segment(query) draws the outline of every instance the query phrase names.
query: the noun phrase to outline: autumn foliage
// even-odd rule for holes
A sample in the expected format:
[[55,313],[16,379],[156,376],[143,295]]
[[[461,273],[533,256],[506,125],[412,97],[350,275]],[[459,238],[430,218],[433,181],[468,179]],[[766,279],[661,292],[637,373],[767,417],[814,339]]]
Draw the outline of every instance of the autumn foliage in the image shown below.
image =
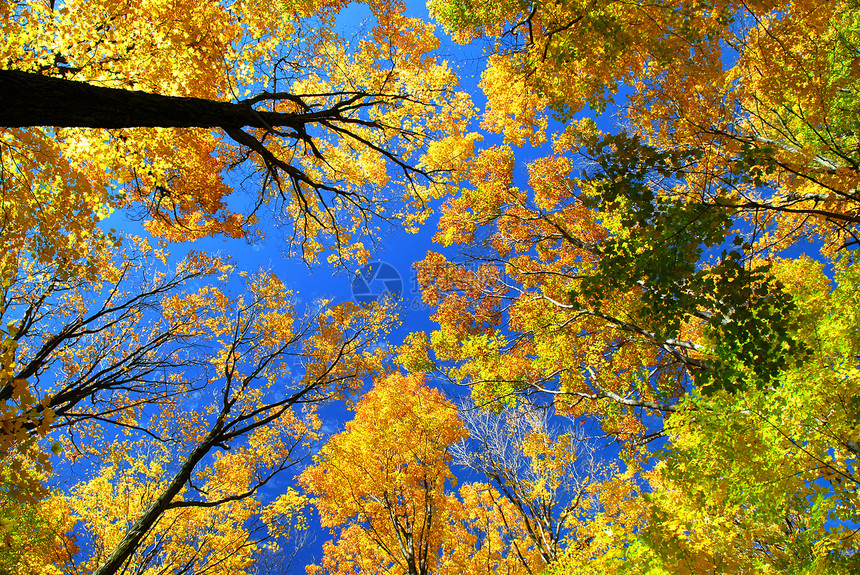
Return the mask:
[[[855,1],[658,0],[654,2],[430,0],[428,22],[395,1],[19,0],[0,7],[0,573],[261,573],[304,560],[310,573],[441,575],[460,573],[850,573],[860,570],[858,505],[860,306],[855,250],[860,248],[860,11]],[[392,227],[417,232],[436,210],[434,244],[414,270],[435,327],[392,340],[402,312],[392,300],[367,306],[312,297],[277,270],[253,269],[205,246],[212,238],[272,245],[311,266],[350,270],[369,261]],[[482,69],[479,85],[459,84],[456,49],[445,33]],[[300,550],[310,532],[331,536],[318,550]],[[343,405],[353,413],[340,432],[330,431]]]

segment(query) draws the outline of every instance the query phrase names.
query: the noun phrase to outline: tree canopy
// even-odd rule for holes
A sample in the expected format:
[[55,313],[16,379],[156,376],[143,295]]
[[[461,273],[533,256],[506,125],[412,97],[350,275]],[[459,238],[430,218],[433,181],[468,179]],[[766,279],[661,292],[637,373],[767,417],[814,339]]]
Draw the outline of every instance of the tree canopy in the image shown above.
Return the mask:
[[[860,8],[855,1],[518,1],[430,0],[428,22],[396,0],[86,1],[21,0],[0,6],[0,406],[0,573],[285,573],[290,552],[307,563],[307,572],[436,575],[459,573],[846,573],[860,570],[857,458],[860,454],[858,248],[860,244]],[[391,227],[413,232],[433,220],[435,245],[415,265],[417,283],[435,326],[419,331],[392,298],[361,305],[295,290],[282,272],[251,268],[207,247],[206,238],[265,243],[316,269],[353,270],[373,260]],[[460,81],[456,50],[444,35],[469,49],[483,71],[477,87]],[[332,537],[311,557],[289,549],[327,529]],[[341,404],[354,413],[342,429],[332,431],[331,414]]]

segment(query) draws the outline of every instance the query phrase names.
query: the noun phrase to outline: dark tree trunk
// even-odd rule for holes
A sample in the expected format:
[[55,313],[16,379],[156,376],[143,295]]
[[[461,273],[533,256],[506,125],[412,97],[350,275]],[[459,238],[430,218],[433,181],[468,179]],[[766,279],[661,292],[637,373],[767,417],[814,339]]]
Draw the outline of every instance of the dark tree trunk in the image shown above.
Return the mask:
[[274,126],[295,126],[303,123],[293,114],[256,111],[248,105],[197,98],[167,96],[138,91],[99,87],[87,83],[13,70],[0,70],[0,127],[79,127],[113,129],[137,127],[220,128],[227,130],[245,127],[264,128]]
[[223,430],[226,412],[222,412],[207,436],[186,458],[179,471],[168,484],[164,490],[137,520],[101,565],[94,571],[92,575],[113,575],[117,573],[125,562],[137,549],[150,530],[161,517],[169,508],[172,501],[189,480],[196,466],[209,452],[218,440]]

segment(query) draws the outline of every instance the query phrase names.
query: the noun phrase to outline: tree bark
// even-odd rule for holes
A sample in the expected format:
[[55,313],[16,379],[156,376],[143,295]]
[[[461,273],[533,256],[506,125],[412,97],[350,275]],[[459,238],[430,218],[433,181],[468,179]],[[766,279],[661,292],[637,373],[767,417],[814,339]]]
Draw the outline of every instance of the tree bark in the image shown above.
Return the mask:
[[167,96],[140,91],[101,87],[82,82],[13,70],[0,70],[0,127],[76,127],[113,129],[139,127],[211,128],[234,129],[245,127],[264,128],[276,126],[295,128],[306,122],[297,114],[257,111],[247,104],[226,102],[199,98]]
[[117,573],[125,562],[137,549],[151,528],[169,507],[173,500],[191,476],[196,466],[216,444],[224,427],[226,412],[222,412],[205,439],[191,451],[183,463],[179,471],[169,483],[165,489],[147,509],[116,546],[113,551],[93,573],[93,575],[113,575]]

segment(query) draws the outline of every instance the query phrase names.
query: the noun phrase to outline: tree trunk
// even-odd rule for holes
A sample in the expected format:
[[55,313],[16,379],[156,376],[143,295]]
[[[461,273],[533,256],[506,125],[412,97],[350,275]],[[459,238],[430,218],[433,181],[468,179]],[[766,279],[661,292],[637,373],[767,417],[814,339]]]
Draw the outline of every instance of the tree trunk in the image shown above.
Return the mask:
[[126,561],[137,549],[152,527],[169,507],[175,497],[190,478],[197,464],[205,457],[215,444],[223,430],[226,412],[222,412],[205,439],[188,455],[180,469],[164,490],[133,525],[102,564],[94,571],[92,575],[115,575]]
[[138,91],[99,87],[87,83],[13,70],[0,70],[0,127],[78,127],[112,129],[139,127],[213,128],[232,129],[247,127],[263,128],[275,126],[295,127],[304,123],[297,115],[291,114],[256,111],[249,105],[188,97],[173,97]]

